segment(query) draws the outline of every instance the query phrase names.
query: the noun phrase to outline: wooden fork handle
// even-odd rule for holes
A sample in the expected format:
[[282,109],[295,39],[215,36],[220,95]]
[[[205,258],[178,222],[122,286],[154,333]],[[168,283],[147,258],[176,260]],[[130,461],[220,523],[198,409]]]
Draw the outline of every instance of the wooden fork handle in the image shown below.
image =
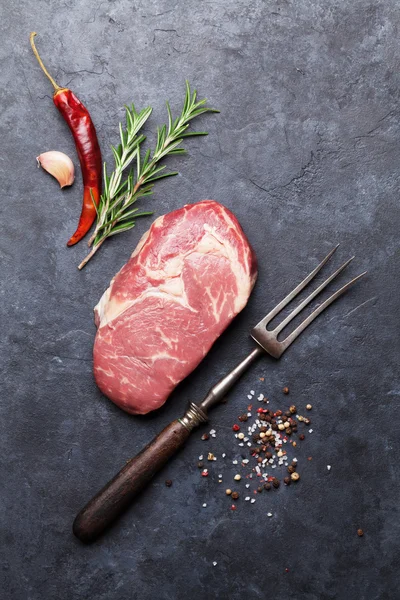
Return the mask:
[[207,420],[204,412],[192,403],[182,419],[175,420],[166,427],[136,456],[128,461],[115,477],[106,484],[88,503],[79,513],[73,522],[73,534],[84,543],[90,543],[102,534],[107,527],[123,514],[138,494],[150,481],[154,476],[166,463],[185,443],[194,427]]

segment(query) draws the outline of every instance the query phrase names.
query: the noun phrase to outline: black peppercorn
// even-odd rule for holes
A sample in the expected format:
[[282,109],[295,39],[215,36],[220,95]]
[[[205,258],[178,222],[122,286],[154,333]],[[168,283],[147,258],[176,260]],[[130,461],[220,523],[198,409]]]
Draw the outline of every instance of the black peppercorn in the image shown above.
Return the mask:
[[165,483],[166,487],[171,487],[172,485],[172,480],[166,480]]
[[305,439],[305,435],[304,434],[300,434],[299,436],[299,440],[303,441]]
[[285,411],[284,415],[287,417],[291,417],[292,412],[291,414],[290,410],[287,411]]
[[291,481],[291,478],[289,477],[285,477],[284,480],[285,485],[290,485]]
[[271,489],[271,484],[268,482],[264,484],[264,489],[268,491]]
[[280,481],[276,478],[275,477],[272,483],[273,487],[277,489],[280,485]]
[[293,465],[289,465],[287,468],[287,469],[290,474],[296,471],[296,469]]
[[203,468],[204,464],[202,461],[199,461],[197,466],[199,467],[197,468]]
[[278,425],[277,427],[276,423],[273,423],[271,426],[272,430],[277,431],[278,429]]
[[255,442],[259,441],[260,437],[261,436],[257,433],[256,433],[254,434],[253,434],[252,438],[254,442]]
[[292,434],[292,430],[289,426],[287,429],[286,427],[286,434],[290,436]]
[[261,487],[260,485],[257,489],[258,494],[259,493],[262,493],[263,489],[262,485]]
[[284,394],[288,394],[289,393],[289,389],[288,387],[284,387],[282,391],[283,391]]
[[266,451],[265,457],[269,460],[271,459],[273,455],[272,454],[272,453],[268,451],[267,453]]
[[232,491],[231,498],[235,500],[239,498],[239,493],[236,491],[234,491],[233,493]]

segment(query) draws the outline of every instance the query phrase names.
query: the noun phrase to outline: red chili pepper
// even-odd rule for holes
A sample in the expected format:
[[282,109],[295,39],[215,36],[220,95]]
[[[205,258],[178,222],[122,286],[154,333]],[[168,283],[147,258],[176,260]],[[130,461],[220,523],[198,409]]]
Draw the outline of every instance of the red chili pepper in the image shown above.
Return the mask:
[[34,43],[35,32],[31,32],[30,39],[32,49],[42,69],[54,87],[53,101],[68,125],[74,138],[76,148],[81,166],[84,189],[82,209],[77,229],[67,243],[68,246],[72,246],[81,240],[90,229],[96,217],[96,211],[93,201],[98,205],[101,193],[102,181],[102,158],[95,128],[88,111],[71,90],[59,86],[50,75],[44,65],[38,53]]

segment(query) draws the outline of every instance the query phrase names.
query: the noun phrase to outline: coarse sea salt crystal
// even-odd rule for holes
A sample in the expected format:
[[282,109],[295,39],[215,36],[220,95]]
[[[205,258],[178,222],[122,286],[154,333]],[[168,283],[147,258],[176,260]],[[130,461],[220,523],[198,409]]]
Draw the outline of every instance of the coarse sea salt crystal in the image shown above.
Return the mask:
[[267,513],[268,518],[269,517],[272,517],[273,516],[272,513],[268,512],[270,513]]
[[252,400],[252,396],[249,394],[248,393],[247,398],[250,400]]
[[217,430],[213,429],[209,431],[209,434],[212,435],[216,433],[216,431]]
[[232,461],[232,464],[236,465],[237,463],[238,465],[238,461],[236,459]]
[[225,458],[226,456],[226,454],[224,453],[222,453],[222,458]]
[[202,506],[205,507],[208,505],[205,503],[204,502]]
[[253,396],[255,393],[255,391],[254,390],[250,390],[250,394]]
[[248,497],[247,495],[245,498],[245,501],[249,501],[250,499],[249,495]]
[[217,566],[218,562],[217,564],[217,561],[213,561],[213,563],[212,563],[214,567]]
[[251,417],[252,415],[251,411],[250,413],[249,411],[247,414],[248,417]]
[[222,478],[222,474],[219,474],[218,477],[219,478],[221,479]]
[[296,462],[297,464],[298,460],[297,458],[293,458],[292,461],[292,462]]
[[198,459],[201,461],[202,459],[203,461],[203,455],[199,455]]
[[309,430],[310,435],[313,431],[313,429],[309,429]]
[[238,446],[243,447],[244,445],[244,443],[242,442],[238,444]]
[[250,448],[252,444],[251,443],[251,442],[247,442],[247,444]]
[[257,397],[257,400],[261,402],[264,398],[264,396],[265,395],[261,394]]
[[248,464],[249,460],[250,459],[244,459],[242,460],[243,464]]
[[245,442],[249,441],[249,439],[250,438],[246,437],[242,440]]
[[251,500],[252,505],[254,503],[255,503],[256,500],[253,498]]
[[330,471],[331,469],[331,465],[327,465],[327,470]]

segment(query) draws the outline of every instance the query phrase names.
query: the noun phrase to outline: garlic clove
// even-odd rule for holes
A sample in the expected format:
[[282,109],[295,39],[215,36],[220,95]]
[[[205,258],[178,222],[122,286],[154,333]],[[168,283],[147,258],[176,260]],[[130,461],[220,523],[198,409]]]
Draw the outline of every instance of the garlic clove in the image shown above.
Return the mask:
[[57,151],[50,151],[40,154],[37,158],[38,166],[40,166],[46,171],[56,178],[59,183],[61,188],[72,185],[75,177],[74,166],[70,158],[64,153]]

